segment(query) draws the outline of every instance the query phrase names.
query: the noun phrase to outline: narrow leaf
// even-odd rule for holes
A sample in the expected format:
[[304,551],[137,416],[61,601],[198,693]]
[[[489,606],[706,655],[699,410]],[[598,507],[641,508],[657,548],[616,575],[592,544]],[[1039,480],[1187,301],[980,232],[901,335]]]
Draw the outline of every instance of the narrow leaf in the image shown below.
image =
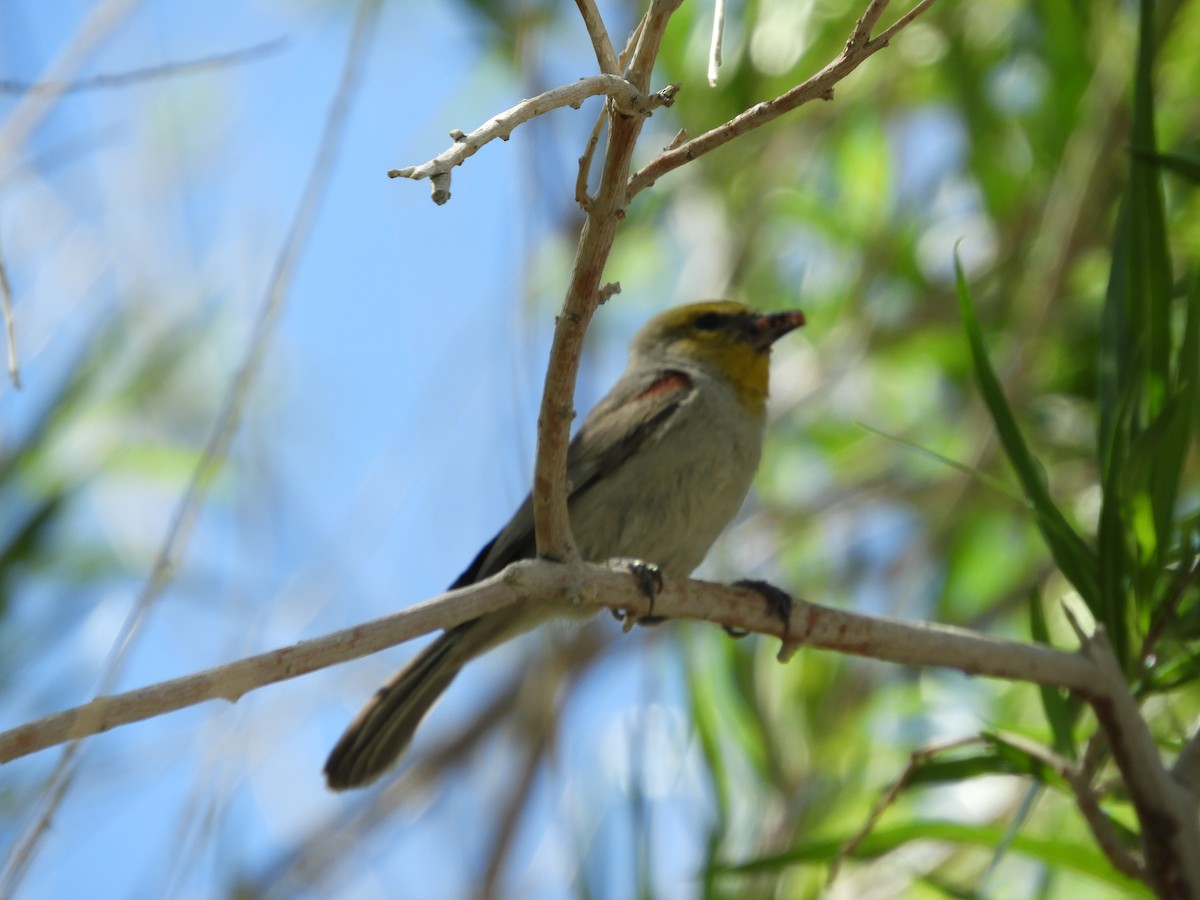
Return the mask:
[[959,258],[956,252],[955,261],[957,290],[960,308],[972,355],[976,380],[991,415],[1005,453],[1035,511],[1039,527],[1050,551],[1058,566],[1090,607],[1095,609],[1098,602],[1098,590],[1095,575],[1095,560],[1091,551],[1070,525],[1051,499],[1041,467],[1030,453],[989,359]]

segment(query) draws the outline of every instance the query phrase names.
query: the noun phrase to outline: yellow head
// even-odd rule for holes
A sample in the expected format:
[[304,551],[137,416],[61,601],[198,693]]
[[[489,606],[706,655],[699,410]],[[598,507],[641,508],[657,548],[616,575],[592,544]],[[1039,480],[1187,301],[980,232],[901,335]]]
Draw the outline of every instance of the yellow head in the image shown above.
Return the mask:
[[763,415],[768,389],[770,347],[776,340],[804,323],[804,315],[799,310],[761,314],[739,303],[728,301],[708,301],[673,308],[654,317],[639,331],[633,341],[632,355],[667,362],[698,364],[711,373],[728,381],[749,411],[756,415]]

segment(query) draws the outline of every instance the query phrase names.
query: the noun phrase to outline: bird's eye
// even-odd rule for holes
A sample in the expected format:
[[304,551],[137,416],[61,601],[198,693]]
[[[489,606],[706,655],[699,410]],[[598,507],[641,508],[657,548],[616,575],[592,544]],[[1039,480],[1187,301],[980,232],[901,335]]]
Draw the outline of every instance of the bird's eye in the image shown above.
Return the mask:
[[725,324],[726,318],[723,314],[713,312],[703,314],[696,319],[694,323],[696,329],[706,331],[712,331],[717,330]]

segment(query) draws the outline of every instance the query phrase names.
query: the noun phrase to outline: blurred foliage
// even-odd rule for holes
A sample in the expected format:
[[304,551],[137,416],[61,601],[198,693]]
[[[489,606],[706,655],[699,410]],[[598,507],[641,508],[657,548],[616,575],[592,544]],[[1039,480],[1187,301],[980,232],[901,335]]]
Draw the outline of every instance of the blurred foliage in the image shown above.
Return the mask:
[[[1196,490],[1198,251],[1194,162],[1200,133],[1195,96],[1200,64],[1190,48],[1200,28],[1196,4],[1032,4],[989,2],[938,7],[836,90],[834,102],[806,108],[788,125],[761,130],[661,183],[654,210],[632,210],[632,228],[652,232],[679,198],[700,193],[721,206],[728,228],[720,232],[734,290],[766,307],[800,303],[811,315],[816,389],[775,428],[757,494],[783,584],[812,599],[960,624],[1072,646],[1060,608],[1064,602],[1105,626],[1135,686],[1168,694],[1146,712],[1166,751],[1184,738],[1195,716]],[[710,864],[722,874],[712,890],[807,895],[820,890],[829,864],[913,751],[930,741],[997,726],[1020,732],[1071,756],[1094,735],[1095,722],[1058,693],[1024,686],[963,686],[953,677],[813,657],[776,670],[763,662],[769,648],[738,648],[736,658],[691,680],[698,735],[719,801]],[[1098,852],[1068,794],[1029,789],[1048,782],[1041,770],[990,751],[959,760],[935,778],[925,762],[854,856],[868,861],[919,839],[934,842],[907,863],[933,880],[909,886],[914,895],[982,895],[1005,874],[1051,896],[1131,889]],[[684,90],[672,112],[692,135],[795,83],[836,53],[860,10],[857,5],[747,3],[720,91]],[[707,12],[690,5],[689,28],[670,31],[660,79],[699,83]],[[895,869],[848,862],[837,883],[850,895]],[[1130,808],[1118,795],[1107,799],[1113,819],[1132,823]],[[959,808],[954,826],[929,821],[946,806]],[[711,685],[724,679],[740,687],[733,697]],[[748,761],[733,782],[731,754]],[[717,640],[695,631],[690,642]]]
[[[665,177],[629,207],[606,277],[627,287],[597,318],[597,332],[644,296],[661,305],[724,292],[768,309],[799,305],[810,317],[805,336],[780,345],[774,369],[775,414],[754,497],[712,561],[717,575],[766,577],[809,599],[881,614],[943,622],[1068,648],[1074,645],[1062,605],[1107,628],[1165,754],[1180,746],[1200,711],[1197,434],[1200,357],[1200,103],[1200,3],[942,1],[836,89],[832,102],[814,103]],[[678,649],[689,762],[706,807],[668,840],[652,826],[665,790],[650,791],[654,759],[635,766],[621,815],[638,845],[624,868],[605,828],[573,836],[578,896],[688,895],[727,896],[1129,896],[1140,888],[1111,870],[1057,777],[1008,734],[1081,758],[1096,732],[1092,716],[1061,693],[806,651],[779,667],[770,641],[730,641],[715,628],[667,626],[655,636]],[[64,597],[73,578],[100,581],[124,564],[114,548],[63,546],[80,484],[115,473],[134,454],[138,479],[165,470],[174,496],[194,458],[208,410],[198,411],[187,366],[204,339],[193,324],[145,336],[134,314],[86,343],[37,422],[0,444],[0,616],[32,571],[51,571]],[[637,158],[645,162],[681,128],[693,136],[802,81],[837,55],[865,2],[748,0],[731,4],[719,87],[705,85],[711,4],[684,3],[667,33],[654,84],[682,83],[677,103],[649,120]],[[579,77],[595,68],[573,5],[531,0],[461,0],[486,50],[530,82],[562,70]],[[248,897],[316,885],[352,852],[339,820],[245,882]],[[558,217],[528,266],[529,295],[556,304],[579,221],[566,168]],[[402,798],[359,808],[358,837],[484,758],[450,741],[413,766],[426,779]],[[681,844],[699,861],[691,884],[663,886],[658,873]],[[67,451],[80,427],[116,436],[82,469]],[[1128,800],[1115,789],[1102,802],[1118,833],[1135,842],[1137,823]],[[618,47],[645,3],[600,3]],[[831,868],[904,772],[908,778],[826,887]],[[123,413],[149,405],[166,428],[142,435]],[[564,157],[577,157],[591,123],[579,114]],[[477,842],[463,841],[464,871],[484,871]],[[1097,782],[1112,785],[1116,769],[1094,748]],[[7,631],[0,678],[11,675],[13,633]],[[502,827],[500,810],[472,808],[473,817]]]
[[[773,389],[787,409],[774,427],[751,510],[725,550],[728,571],[769,557],[773,577],[808,598],[1072,646],[1061,605],[1104,625],[1137,691],[1165,695],[1146,712],[1166,752],[1184,738],[1196,714],[1198,359],[1200,284],[1197,179],[1200,14],[1196,4],[989,2],[939,5],[837,89],[833,101],[807,107],[670,175],[631,205],[609,276],[656,273],[649,249],[684,240],[703,244],[691,257],[737,295],[765,307],[802,306],[810,316],[808,348],[780,347]],[[830,866],[914,750],[1002,727],[1074,757],[1096,732],[1094,720],[1060,692],[1019,685],[970,684],[944,672],[915,672],[808,653],[779,669],[764,644],[729,644],[706,629],[684,630],[692,725],[714,803],[713,821],[695,825],[709,857],[705,891],[712,896],[810,896],[821,892]],[[1127,896],[1144,890],[1112,871],[1056,777],[1021,750],[993,739],[985,749],[923,760],[839,875],[833,891],[852,897],[888,878],[903,896],[984,896],[1003,881],[1038,896]],[[836,55],[862,5],[750,0],[732,6],[719,89],[704,87],[710,8],[685,3],[668,31],[655,83],[682,82],[678,103],[647,125],[646,154],[681,127],[693,136],[796,84]],[[1118,792],[1104,801],[1115,826],[1137,846],[1132,810]],[[1097,778],[1112,778],[1100,752]]]

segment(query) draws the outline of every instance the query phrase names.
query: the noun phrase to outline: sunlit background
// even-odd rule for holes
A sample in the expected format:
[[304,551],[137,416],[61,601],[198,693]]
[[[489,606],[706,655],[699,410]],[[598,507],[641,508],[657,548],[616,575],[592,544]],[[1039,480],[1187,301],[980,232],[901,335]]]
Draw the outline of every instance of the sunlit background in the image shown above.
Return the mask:
[[[133,636],[114,691],[151,684],[364,621],[435,595],[452,581],[526,494],[544,360],[582,216],[573,202],[576,163],[601,105],[559,110],[479,152],[453,173],[453,200],[437,208],[424,184],[386,178],[387,169],[419,163],[517,100],[595,71],[595,58],[573,5],[534,0],[404,3],[305,1],[13,0],[0,12],[0,250],[12,290],[23,388],[0,383],[0,729],[89,700],[154,567],[211,433],[248,358],[254,375],[224,465],[204,491],[180,561]],[[726,295],[768,309],[803,307],[810,323],[775,352],[771,430],[756,490],[701,574],[769,579],[812,600],[1027,639],[1029,588],[1053,600],[1066,592],[1025,509],[1000,490],[894,438],[1012,481],[975,390],[953,290],[955,245],[973,287],[1004,384],[1071,520],[1090,533],[1100,508],[1093,454],[1095,350],[1117,199],[1125,182],[1135,21],[1130,5],[944,1],[837,88],[832,102],[813,104],[665,178],[631,205],[605,277],[623,288],[597,315],[576,396],[586,411],[622,369],[626,340],[652,312],[680,302]],[[673,624],[625,637],[612,621],[525,638],[469,668],[428,720],[403,773],[366,793],[332,795],[319,775],[326,754],[357,708],[412,650],[408,646],[253,693],[234,705],[209,703],[87,740],[65,794],[10,885],[27,897],[468,897],[571,897],[812,896],[828,870],[772,868],[757,880],[720,880],[712,868],[852,834],[915,749],[1000,726],[1048,740],[1036,690],[807,652],[779,668],[773,642]],[[671,23],[654,86],[682,82],[679,103],[648,121],[636,159],[644,163],[683,126],[693,135],[806,78],[836,55],[863,3],[731,2],[720,86],[705,85],[712,4],[687,2]],[[964,884],[997,897],[1122,895],[1084,862],[1056,869],[1027,849],[972,845],[922,842],[841,875],[832,897],[947,896],[931,884]],[[1032,794],[1025,780],[993,775],[905,796],[897,815],[996,826],[1020,817],[1037,834],[1086,834],[1069,803]],[[1197,5],[1164,3],[1159,122],[1164,147],[1197,150]],[[59,747],[0,768],[0,848],[11,862],[43,811]],[[1168,181],[1174,240],[1194,255],[1200,245],[1194,196]],[[316,156],[357,29],[345,128],[329,136],[335,157]],[[310,232],[295,224],[313,170],[329,177]],[[641,6],[601,3],[615,42],[622,44]],[[280,305],[263,338],[254,328],[272,297]],[[71,91],[30,90],[31,83],[66,78]],[[278,295],[276,270],[296,259]]]

